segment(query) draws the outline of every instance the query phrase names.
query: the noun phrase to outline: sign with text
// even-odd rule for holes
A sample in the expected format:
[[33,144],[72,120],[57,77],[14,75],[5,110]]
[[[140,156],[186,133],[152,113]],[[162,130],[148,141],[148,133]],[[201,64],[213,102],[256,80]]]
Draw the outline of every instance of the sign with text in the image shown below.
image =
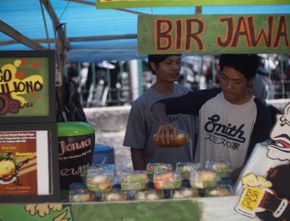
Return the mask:
[[290,15],[279,15],[164,15],[160,16],[148,15],[139,15],[138,20],[138,54],[170,54],[174,53],[191,54],[226,53],[289,53],[290,41],[289,33],[290,31]]
[[[235,207],[235,210],[242,215],[252,218],[257,217],[261,220],[275,220],[279,221],[290,220],[290,194],[289,190],[290,180],[289,174],[290,170],[290,103],[287,103],[280,113],[275,116],[276,120],[274,125],[270,134],[271,142],[264,142],[256,144],[239,177],[235,184],[234,189],[235,195],[240,195],[240,198]],[[265,217],[269,217],[269,219],[265,219]]]
[[222,5],[254,5],[285,4],[289,4],[289,0],[245,0],[241,1],[235,0],[181,0],[183,1],[177,0],[96,0],[96,7],[99,8],[129,8],[148,7],[171,6],[199,6]]
[[0,54],[0,122],[31,122],[34,120],[45,122],[55,122],[55,94],[54,77],[55,73],[54,60],[54,51],[2,51]]
[[0,203],[17,202],[45,202],[58,200],[59,196],[59,178],[57,152],[57,128],[55,123],[46,123],[36,122],[38,123],[4,124],[0,124]]

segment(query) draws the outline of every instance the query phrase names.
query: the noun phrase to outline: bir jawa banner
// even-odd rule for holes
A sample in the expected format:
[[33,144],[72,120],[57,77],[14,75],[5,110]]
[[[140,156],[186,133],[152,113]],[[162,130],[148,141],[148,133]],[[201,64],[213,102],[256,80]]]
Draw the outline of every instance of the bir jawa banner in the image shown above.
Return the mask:
[[290,25],[290,16],[285,14],[278,15],[164,15],[160,16],[148,15],[140,15],[138,18],[138,54],[172,54],[176,53],[189,54],[230,53],[289,53],[290,39],[289,35]]
[[181,0],[128,0],[96,0],[96,7],[99,8],[128,8],[149,7],[172,6],[199,6],[222,5],[254,5],[285,4],[289,4],[289,0],[245,0],[241,1],[235,0]]

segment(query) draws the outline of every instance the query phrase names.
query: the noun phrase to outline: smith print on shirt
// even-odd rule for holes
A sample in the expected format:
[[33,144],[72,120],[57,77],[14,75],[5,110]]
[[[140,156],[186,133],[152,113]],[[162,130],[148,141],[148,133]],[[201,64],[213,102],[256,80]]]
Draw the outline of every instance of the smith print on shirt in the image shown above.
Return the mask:
[[210,117],[208,117],[208,121],[204,123],[204,128],[207,133],[208,137],[205,137],[205,140],[209,140],[211,142],[216,144],[220,144],[228,148],[229,149],[235,150],[239,150],[239,145],[240,147],[241,143],[245,143],[246,139],[244,135],[244,124],[238,125],[233,125],[230,123],[226,125],[225,125],[220,122],[220,116],[217,114],[215,114]]

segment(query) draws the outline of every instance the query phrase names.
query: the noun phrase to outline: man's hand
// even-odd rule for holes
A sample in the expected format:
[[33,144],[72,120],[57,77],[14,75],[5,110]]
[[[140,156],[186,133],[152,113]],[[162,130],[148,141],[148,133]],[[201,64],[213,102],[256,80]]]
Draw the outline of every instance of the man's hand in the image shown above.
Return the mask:
[[171,143],[173,139],[177,137],[177,129],[173,124],[168,123],[160,125],[157,132],[154,136],[154,143],[158,145],[158,144],[163,145],[169,144]]

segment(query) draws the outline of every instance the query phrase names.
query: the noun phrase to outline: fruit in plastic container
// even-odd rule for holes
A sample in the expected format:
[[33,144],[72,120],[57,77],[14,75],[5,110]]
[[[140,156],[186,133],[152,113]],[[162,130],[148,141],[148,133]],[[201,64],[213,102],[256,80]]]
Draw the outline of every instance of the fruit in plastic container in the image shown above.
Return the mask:
[[154,173],[153,179],[154,183],[154,187],[159,190],[170,189],[177,189],[181,187],[181,177],[179,172],[175,171],[170,171],[172,172],[166,172]]
[[200,189],[207,189],[215,187],[217,184],[217,175],[215,171],[206,169],[200,169],[202,170],[198,170],[192,173],[189,180],[190,180],[190,182],[191,186]]
[[135,172],[131,172],[123,173],[121,175],[121,189],[124,190],[139,190],[146,189],[147,181],[147,173],[144,171],[133,171]]
[[176,166],[176,170],[181,172],[181,178],[184,179],[189,179],[190,175],[192,171],[192,170],[196,170],[196,169],[200,168],[199,163],[185,162],[177,162]]
[[220,161],[207,161],[206,164],[206,168],[211,169],[217,172],[217,174],[221,179],[228,178],[231,176],[231,171],[230,164],[226,162]]

